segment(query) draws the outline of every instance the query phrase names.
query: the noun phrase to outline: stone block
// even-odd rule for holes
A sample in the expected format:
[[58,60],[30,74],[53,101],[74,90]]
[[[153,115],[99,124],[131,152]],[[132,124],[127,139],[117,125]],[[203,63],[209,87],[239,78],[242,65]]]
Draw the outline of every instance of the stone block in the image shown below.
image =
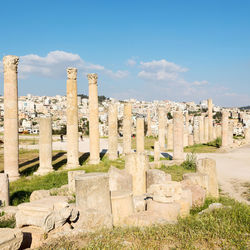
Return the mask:
[[124,190],[131,191],[133,190],[132,185],[132,175],[129,174],[125,169],[121,170],[113,166],[111,166],[108,173],[109,175],[109,183],[110,191],[120,191]]
[[146,195],[142,195],[140,196],[133,196],[133,198],[134,208],[135,212],[140,212],[145,211],[146,207]]
[[147,190],[151,185],[156,184],[164,184],[168,181],[171,181],[171,175],[169,174],[167,174],[163,171],[155,169],[149,169],[151,170],[147,170]]
[[174,201],[180,205],[180,217],[185,217],[189,215],[190,211],[190,203],[189,199],[185,198],[180,198],[182,199],[176,200]]
[[162,202],[158,202],[154,200],[147,200],[147,211],[152,211],[158,214],[158,216],[168,222],[173,223],[177,222],[177,219],[180,214],[181,207],[179,203],[173,202],[168,203]]
[[0,207],[3,206],[9,206],[9,184],[8,175],[4,173],[0,173]]
[[206,193],[210,196],[217,198],[219,197],[219,193],[217,176],[216,169],[216,161],[212,159],[206,158],[204,159],[200,159],[198,162],[197,171],[202,174],[204,174],[208,176],[208,193]]
[[206,194],[210,193],[209,192],[209,179],[208,175],[198,172],[194,173],[187,173],[183,175],[183,180],[185,180],[189,182],[191,184],[198,185],[205,189],[206,190]]
[[23,234],[20,229],[1,228],[0,228],[0,249],[3,250],[18,250],[20,247],[22,243],[23,239]]
[[50,196],[50,190],[37,190],[33,191],[30,197],[30,202],[31,202],[45,198]]
[[71,194],[75,193],[75,178],[76,176],[85,174],[85,171],[83,170],[78,170],[74,171],[68,171],[68,189]]
[[111,193],[111,203],[112,207],[113,225],[116,226],[124,226],[124,219],[134,213],[134,208],[132,191],[114,191],[112,192]]

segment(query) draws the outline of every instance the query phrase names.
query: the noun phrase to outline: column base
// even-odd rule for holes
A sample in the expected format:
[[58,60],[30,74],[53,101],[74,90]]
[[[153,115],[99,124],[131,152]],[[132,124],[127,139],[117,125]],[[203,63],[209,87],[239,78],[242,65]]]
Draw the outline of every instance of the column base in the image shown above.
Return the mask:
[[54,170],[51,166],[51,168],[41,169],[42,170],[38,169],[36,172],[32,173],[37,176],[39,176],[46,175],[46,174],[54,172]]
[[89,162],[89,164],[94,165],[96,165],[100,163],[100,159],[90,159]]
[[80,166],[79,163],[74,164],[72,163],[67,163],[67,165],[63,168],[66,169],[74,169],[82,167]]
[[12,182],[18,180],[20,177],[20,175],[14,176],[10,176],[8,175],[9,182]]

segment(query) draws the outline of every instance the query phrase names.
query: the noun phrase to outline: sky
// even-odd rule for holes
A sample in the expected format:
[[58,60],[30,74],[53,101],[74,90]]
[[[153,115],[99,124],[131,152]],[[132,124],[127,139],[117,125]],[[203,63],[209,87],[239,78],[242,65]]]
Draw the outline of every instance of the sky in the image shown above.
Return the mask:
[[221,106],[245,106],[250,104],[250,0],[128,0],[124,1],[110,0],[49,0],[13,0],[9,1],[0,1],[0,94],[3,95],[3,71],[2,58],[6,55],[16,55],[20,57],[18,69],[18,81],[19,95],[25,95],[29,93],[36,95],[66,95],[66,67],[78,67],[78,94],[88,94],[88,88],[87,73],[98,73],[98,94],[119,99],[125,99],[134,98],[147,101],[158,100],[185,101],[194,101],[198,104],[201,100],[212,98],[214,103]]

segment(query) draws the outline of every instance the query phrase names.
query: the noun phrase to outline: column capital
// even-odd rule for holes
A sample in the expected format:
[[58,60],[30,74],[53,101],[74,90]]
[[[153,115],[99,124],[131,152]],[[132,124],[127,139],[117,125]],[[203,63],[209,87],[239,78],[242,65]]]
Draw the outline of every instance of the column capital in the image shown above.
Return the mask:
[[88,80],[90,85],[91,84],[97,84],[98,74],[94,73],[89,73],[91,74],[87,74]]
[[4,56],[3,59],[4,72],[9,71],[7,70],[12,70],[16,72],[17,72],[17,68],[19,60],[19,57],[12,55],[6,55],[8,56]]
[[77,69],[75,68],[67,68],[67,78],[72,80],[76,80],[77,78]]

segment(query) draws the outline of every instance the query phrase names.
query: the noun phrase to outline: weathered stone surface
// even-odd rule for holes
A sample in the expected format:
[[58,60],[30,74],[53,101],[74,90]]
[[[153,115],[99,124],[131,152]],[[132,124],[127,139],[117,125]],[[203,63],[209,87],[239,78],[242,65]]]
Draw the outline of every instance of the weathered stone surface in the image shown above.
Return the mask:
[[[79,222],[76,226],[85,228],[88,231],[94,228],[108,227],[112,226],[111,201],[109,183],[109,175],[106,173],[91,173],[87,174],[76,176],[76,205],[80,212]],[[94,223],[98,223],[95,225]]]
[[154,144],[154,162],[156,162],[160,161],[160,146],[159,141],[155,141]]
[[170,223],[159,215],[158,212],[152,211],[144,211],[142,212],[136,213],[127,217],[124,222],[127,226],[144,227],[148,227],[157,224],[161,224]]
[[212,99],[208,99],[207,101],[208,111],[208,137],[209,141],[212,141],[214,139],[213,134],[213,106]]
[[182,189],[185,190],[191,190],[192,194],[192,206],[194,207],[198,207],[203,205],[205,200],[206,194],[206,190],[200,186],[196,184],[193,184],[186,180],[182,181],[181,180]]
[[44,231],[42,228],[33,226],[26,226],[20,229],[23,233],[24,236],[22,244],[22,248],[27,249],[31,248],[32,249],[38,248],[39,247],[43,244],[44,240]]
[[146,195],[142,195],[138,196],[133,196],[134,211],[136,212],[140,212],[145,211],[146,207]]
[[191,190],[187,189],[182,189],[182,198],[187,199],[190,205],[191,208],[192,206],[192,194]]
[[36,190],[34,191],[33,191],[30,197],[30,202],[31,202],[45,198],[50,196],[50,191],[48,190]]
[[74,221],[78,215],[78,210],[71,206],[66,202],[68,198],[61,196],[50,196],[52,197],[45,198],[28,203],[23,203],[18,206],[18,211],[16,214],[16,223],[17,227],[22,227],[25,225],[29,225],[41,227],[46,233],[57,227],[61,226],[66,223],[67,220]]
[[136,152],[139,153],[143,153],[144,151],[144,118],[140,117],[138,117],[136,121]]
[[125,169],[121,170],[113,166],[111,166],[108,173],[109,175],[109,183],[110,191],[131,191],[133,190],[132,183],[132,175],[128,173]]
[[172,150],[173,148],[173,124],[171,121],[169,124],[168,122],[167,131],[167,150]]
[[76,176],[85,174],[85,171],[83,170],[78,170],[74,171],[68,171],[68,189],[70,193],[75,193],[75,178]]
[[213,197],[217,198],[219,197],[219,193],[217,177],[216,168],[216,161],[212,159],[206,158],[204,159],[200,159],[198,162],[197,171],[208,176],[208,195]]
[[188,198],[184,198],[182,197],[181,199],[177,200],[174,201],[180,205],[180,215],[181,217],[185,217],[189,215],[190,209],[191,205],[190,207],[190,202]]
[[180,182],[170,181],[168,181],[164,184],[154,184],[149,187],[147,191],[153,198],[154,201],[163,202],[173,202],[173,201],[181,199],[182,195],[182,190]]
[[187,180],[190,183],[196,185],[198,185],[205,189],[207,194],[209,194],[209,180],[208,175],[198,172],[194,173],[187,173],[183,175],[183,180]]
[[222,113],[222,148],[227,148],[229,145],[229,126],[228,117],[229,115],[227,110],[223,110]]
[[184,159],[183,142],[183,134],[184,126],[183,119],[183,115],[181,111],[176,111],[174,112],[173,127],[173,139],[174,137],[173,146],[173,159],[176,160],[182,160]]
[[167,174],[163,171],[155,169],[150,169],[148,170],[147,171],[147,190],[151,185],[156,184],[164,184],[168,181],[171,181],[171,175],[169,174]]
[[125,168],[128,172],[128,173],[132,175],[133,185],[133,195],[138,196],[138,195],[142,195],[146,193],[146,172],[149,168],[148,156],[146,154],[142,153],[131,153],[126,155],[125,160]]
[[[225,206],[223,204],[219,203],[213,203],[211,204],[210,204],[208,208],[203,210],[200,212],[198,213],[200,214],[207,213],[217,209],[224,208]],[[227,208],[229,208],[228,206]]]
[[165,129],[166,124],[165,111],[164,107],[160,107],[158,113],[158,135],[160,147],[160,150],[163,151],[165,150],[165,140],[166,134],[165,136],[166,127]]
[[114,191],[112,192],[111,193],[111,201],[112,207],[113,225],[116,226],[124,226],[124,222],[125,218],[133,214],[134,212],[133,196],[131,191]]
[[8,175],[3,173],[0,173],[0,207],[3,206],[9,206],[9,184]]
[[131,103],[126,103],[124,104],[123,121],[123,152],[124,154],[131,153],[131,139],[132,121],[132,107]]
[[118,157],[118,135],[117,128],[118,130],[117,115],[117,106],[115,103],[111,103],[109,106],[108,117],[108,158],[111,160],[116,160]]
[[23,234],[20,229],[1,228],[0,228],[0,249],[3,250],[18,250],[20,247],[23,240]]
[[154,200],[147,200],[147,211],[152,211],[157,213],[159,217],[160,217],[168,222],[172,222],[171,223],[177,222],[177,219],[180,214],[180,211],[181,207],[178,203],[174,202],[169,203],[159,202],[158,202]]

